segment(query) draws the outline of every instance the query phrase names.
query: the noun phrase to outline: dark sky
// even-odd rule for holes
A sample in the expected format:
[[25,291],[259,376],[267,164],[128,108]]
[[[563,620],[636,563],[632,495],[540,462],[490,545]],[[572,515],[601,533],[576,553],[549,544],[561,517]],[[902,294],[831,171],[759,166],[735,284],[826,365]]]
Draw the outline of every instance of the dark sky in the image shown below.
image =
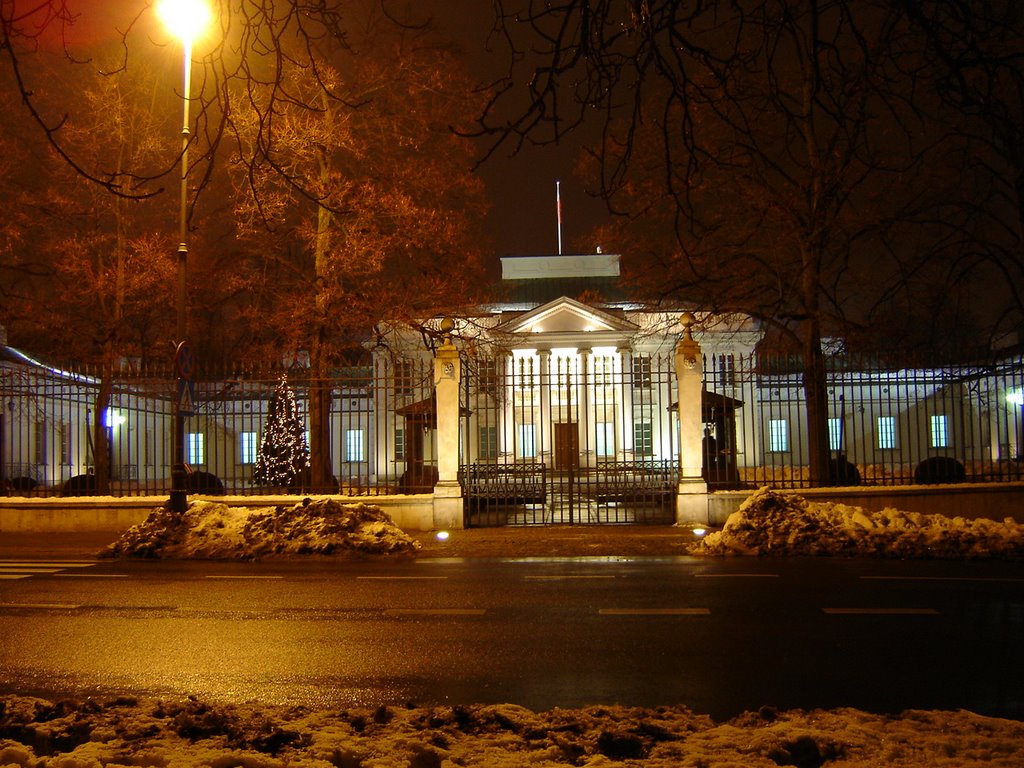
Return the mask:
[[[556,252],[558,243],[556,199],[556,182],[561,182],[563,252],[592,251],[599,244],[590,242],[589,231],[607,218],[604,202],[587,193],[583,181],[573,174],[580,152],[578,144],[571,140],[566,145],[527,148],[510,158],[511,148],[502,148],[480,168],[494,208],[487,222],[497,255],[536,255]],[[481,0],[428,0],[435,6],[434,19],[439,28],[460,42],[471,74],[478,82],[487,82],[506,71],[507,61],[504,51],[487,51],[488,34],[494,23],[492,3]]]

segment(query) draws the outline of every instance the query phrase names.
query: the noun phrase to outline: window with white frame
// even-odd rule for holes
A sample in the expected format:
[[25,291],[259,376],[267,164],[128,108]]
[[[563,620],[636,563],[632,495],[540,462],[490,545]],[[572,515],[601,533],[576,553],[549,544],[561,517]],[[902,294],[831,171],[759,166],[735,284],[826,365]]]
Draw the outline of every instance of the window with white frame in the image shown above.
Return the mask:
[[770,419],[768,423],[768,451],[774,453],[789,452],[788,419]]
[[596,433],[595,436],[595,449],[597,457],[614,457],[615,453],[615,426],[614,422],[598,422],[595,426]]
[[635,455],[646,456],[650,456],[654,454],[653,433],[653,424],[648,421],[641,421],[634,424],[634,451]]
[[831,451],[841,451],[843,448],[843,422],[842,418],[828,418],[828,426],[829,446]]
[[634,389],[650,389],[652,386],[652,361],[650,355],[634,354],[631,359],[632,383]]
[[72,452],[71,445],[71,424],[66,422],[61,422],[59,429],[59,441],[60,463],[64,465],[70,465]]
[[718,367],[718,383],[722,386],[735,386],[736,382],[735,360],[735,356],[731,354],[720,354],[717,359]]
[[345,432],[345,462],[360,462],[364,461],[365,452],[364,447],[364,431],[361,429],[347,429]]
[[413,396],[415,388],[415,369],[413,361],[409,360],[397,360],[394,365],[394,392],[396,398],[409,398]]
[[537,454],[535,424],[519,424],[519,456],[522,458],[535,458]]
[[405,431],[403,427],[396,427],[394,434],[394,458],[397,460],[403,460],[406,458]]
[[498,454],[497,427],[493,425],[484,425],[479,427],[479,448],[478,450],[479,458],[483,460],[489,460],[496,459]]
[[246,465],[255,463],[258,455],[258,436],[256,432],[252,431],[243,431],[240,436],[240,459],[241,463]]
[[204,433],[191,432],[187,434],[186,440],[187,460],[190,465],[196,466],[205,464],[205,450]]
[[930,440],[932,448],[945,448],[949,447],[949,440],[947,416],[943,414],[939,414],[930,416]]
[[896,430],[895,417],[889,416],[883,416],[877,418],[876,422],[877,448],[887,450],[896,448]]

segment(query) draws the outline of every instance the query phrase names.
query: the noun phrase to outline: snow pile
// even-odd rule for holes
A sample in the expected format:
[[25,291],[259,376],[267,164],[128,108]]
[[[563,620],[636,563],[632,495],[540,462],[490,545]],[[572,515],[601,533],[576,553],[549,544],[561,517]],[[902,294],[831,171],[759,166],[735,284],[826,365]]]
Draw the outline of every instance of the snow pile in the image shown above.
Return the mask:
[[690,552],[696,555],[802,555],[821,556],[838,555],[907,558],[990,558],[1019,559],[1024,557],[1024,526],[1009,518],[1000,523],[989,519],[968,519],[899,511],[888,508],[874,514],[859,507],[827,502],[811,502],[798,495],[778,493],[766,487],[751,495],[727,520],[722,530],[710,534],[691,547]]
[[974,766],[1019,766],[1024,764],[1024,723],[959,712],[909,711],[897,718],[849,709],[780,712],[767,708],[718,724],[683,707],[638,708],[602,707],[551,710],[540,714],[514,705],[383,708],[375,710],[312,711],[301,708],[261,708],[216,706],[192,699],[181,702],[141,702],[126,697],[103,703],[94,701],[53,703],[40,699],[11,696],[0,698],[0,765],[47,768],[100,768],[104,766],[240,766],[248,768],[438,768],[445,766],[485,766],[489,768],[580,766],[643,766],[647,768],[703,768],[800,766],[936,768]]
[[129,529],[99,554],[105,557],[130,557],[176,559],[247,559],[278,556],[311,555],[372,555],[413,553],[419,544],[398,528],[380,508],[364,504],[344,504],[331,499],[306,499],[292,507],[280,506],[271,509],[230,507],[222,503],[194,500],[182,516],[162,507],[153,511],[145,521]]

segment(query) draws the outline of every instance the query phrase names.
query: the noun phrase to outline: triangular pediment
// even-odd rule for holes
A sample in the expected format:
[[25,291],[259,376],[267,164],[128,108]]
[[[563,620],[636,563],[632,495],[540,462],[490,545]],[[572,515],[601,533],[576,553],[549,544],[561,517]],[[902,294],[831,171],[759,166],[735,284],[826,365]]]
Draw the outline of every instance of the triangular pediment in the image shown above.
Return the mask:
[[636,325],[626,320],[567,297],[561,297],[520,315],[501,326],[502,331],[514,334],[583,334],[590,333],[633,334],[639,329]]

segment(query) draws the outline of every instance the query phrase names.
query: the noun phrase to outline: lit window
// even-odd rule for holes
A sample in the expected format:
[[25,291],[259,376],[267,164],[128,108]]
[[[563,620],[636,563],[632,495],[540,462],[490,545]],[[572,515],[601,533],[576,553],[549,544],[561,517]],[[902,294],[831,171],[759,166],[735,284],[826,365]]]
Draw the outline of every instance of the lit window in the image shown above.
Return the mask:
[[521,458],[535,458],[537,454],[535,425],[531,424],[521,424],[519,427],[519,454]]
[[615,426],[613,422],[598,422],[596,425],[596,455],[599,457],[609,457],[615,455]]
[[394,454],[396,460],[405,460],[405,432],[403,428],[396,428],[394,435]]
[[877,442],[878,449],[895,449],[896,445],[896,440],[895,417],[888,416],[884,417],[878,417],[876,424]]
[[204,437],[203,433],[188,433],[187,438],[187,460],[190,465],[203,465],[205,462],[205,454]]
[[831,451],[841,451],[843,439],[843,422],[841,418],[828,418],[828,424],[829,446]]
[[240,452],[242,464],[255,464],[258,451],[257,432],[242,432],[240,438]]
[[769,432],[769,452],[785,452],[789,451],[788,421],[784,419],[773,419],[768,422]]
[[931,415],[930,420],[931,448],[945,448],[949,446],[949,441],[947,427],[947,417],[944,415]]
[[348,462],[360,462],[364,461],[364,432],[360,429],[350,429],[345,431],[345,460]]

